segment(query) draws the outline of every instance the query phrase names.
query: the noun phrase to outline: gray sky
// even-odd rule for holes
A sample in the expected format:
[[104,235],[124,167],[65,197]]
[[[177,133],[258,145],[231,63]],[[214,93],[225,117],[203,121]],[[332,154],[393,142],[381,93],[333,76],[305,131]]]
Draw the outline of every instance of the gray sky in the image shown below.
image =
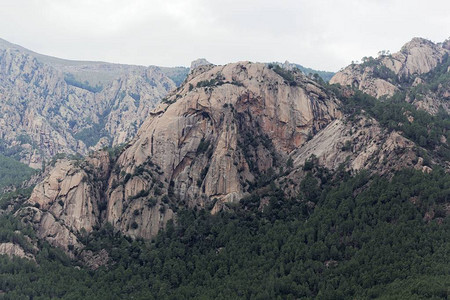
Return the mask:
[[415,36],[427,38],[435,42],[441,42],[450,36],[450,1],[445,0],[290,0],[71,0],[0,0],[0,37],[40,53],[69,59],[98,60],[132,64],[170,66],[182,65],[188,66],[193,59],[204,57],[216,64],[245,60],[266,62],[287,60],[317,69],[335,71],[364,56],[376,55],[379,50],[398,51],[402,45]]

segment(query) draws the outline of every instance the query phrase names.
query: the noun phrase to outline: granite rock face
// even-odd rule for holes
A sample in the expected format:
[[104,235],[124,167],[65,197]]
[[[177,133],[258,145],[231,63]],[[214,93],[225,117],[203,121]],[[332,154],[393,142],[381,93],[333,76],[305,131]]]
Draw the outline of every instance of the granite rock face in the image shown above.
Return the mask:
[[24,258],[31,260],[35,259],[33,255],[33,254],[25,252],[25,251],[20,245],[10,242],[3,242],[5,243],[0,243],[0,255],[6,255],[10,257],[11,258],[15,256],[17,257]]
[[93,230],[93,228],[100,225],[105,216],[106,200],[103,192],[105,189],[110,170],[110,155],[104,151],[95,152],[82,161],[58,160],[50,173],[44,178],[42,182],[36,185],[25,207],[15,213],[23,222],[34,227],[39,238],[44,239],[66,251],[72,251],[80,248],[81,244],[79,237]]
[[[265,65],[246,62],[242,62],[223,66],[207,66],[197,74],[191,74],[184,86],[156,109],[151,117],[144,123],[130,147],[120,156],[116,165],[123,173],[113,173],[109,186],[108,221],[131,235],[148,236],[149,220],[155,220],[151,227],[163,218],[163,214],[155,216],[141,203],[147,201],[146,197],[136,197],[143,190],[157,200],[158,206],[171,215],[180,203],[189,207],[216,205],[213,211],[217,211],[224,202],[238,201],[246,194],[255,178],[275,167],[277,160],[283,161],[292,150],[305,143],[307,139],[341,115],[337,107],[338,101],[327,94],[323,88],[299,73],[296,86],[288,85],[283,78]],[[123,217],[122,211],[135,211],[136,209],[143,212],[133,220]],[[167,192],[171,199],[158,198],[158,189]],[[130,222],[138,222],[138,227],[132,230]],[[148,172],[149,166],[158,168]],[[131,174],[130,180],[125,180],[127,174]]]
[[338,109],[339,102],[322,87],[299,72],[294,72],[295,83],[290,83],[266,65],[247,62],[240,62],[223,66],[201,66],[192,71],[184,86],[173,93],[151,113],[134,138],[122,151],[116,160],[104,151],[96,152],[82,161],[60,160],[42,183],[36,186],[26,206],[16,213],[23,221],[32,225],[43,238],[69,252],[82,246],[79,237],[106,222],[129,236],[149,238],[153,236],[173,218],[180,207],[208,207],[214,213],[222,209],[224,203],[238,201],[256,185],[259,177],[272,172],[288,159],[289,153],[303,145],[313,136],[342,115]]

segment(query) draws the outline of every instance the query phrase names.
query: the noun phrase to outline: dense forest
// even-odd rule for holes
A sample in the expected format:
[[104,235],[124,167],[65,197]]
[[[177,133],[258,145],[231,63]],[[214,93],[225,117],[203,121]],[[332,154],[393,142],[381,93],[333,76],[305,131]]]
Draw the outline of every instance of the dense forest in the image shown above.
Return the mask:
[[24,164],[4,155],[0,154],[0,189],[1,191],[4,187],[14,185],[30,179],[32,175],[37,173],[37,171],[31,168]]
[[[260,197],[251,196],[215,216],[204,210],[186,210],[179,213],[176,224],[171,223],[151,241],[133,240],[113,231],[112,226],[107,224],[85,239],[89,250],[108,249],[112,263],[95,271],[78,266],[60,251],[40,242],[42,249],[36,256],[36,262],[19,259],[0,258],[0,287],[3,299],[132,299],[296,299],[300,298],[343,299],[381,298],[386,299],[447,299],[450,285],[450,267],[448,261],[450,250],[450,223],[444,212],[450,196],[450,176],[438,168],[429,174],[411,170],[400,171],[390,179],[362,172],[353,176],[343,171],[334,176],[317,166],[309,166],[308,174],[301,184],[310,188],[297,197],[286,199],[278,188],[273,186],[266,196],[270,198],[269,204],[259,211]],[[2,241],[16,239],[26,247],[26,241],[15,235],[17,228],[32,236],[32,231],[26,229],[12,217],[3,216],[0,220]]]

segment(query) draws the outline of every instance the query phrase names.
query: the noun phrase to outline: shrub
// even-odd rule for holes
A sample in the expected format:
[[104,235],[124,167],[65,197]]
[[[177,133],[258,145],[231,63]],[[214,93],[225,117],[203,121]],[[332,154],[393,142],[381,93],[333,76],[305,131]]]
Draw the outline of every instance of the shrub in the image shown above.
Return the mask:
[[285,82],[291,86],[296,86],[297,84],[297,83],[293,74],[289,71],[280,67],[279,65],[269,65],[269,69],[270,68],[276,73],[282,77],[285,81]]
[[197,148],[197,150],[196,152],[198,156],[200,154],[206,152],[210,145],[210,141],[209,140],[205,140],[205,138],[202,138]]
[[347,140],[344,144],[341,149],[343,151],[349,151],[353,148],[352,147],[351,141]]
[[147,202],[147,206],[151,208],[155,206],[157,203],[157,199],[156,199],[152,197],[150,198],[149,198]]

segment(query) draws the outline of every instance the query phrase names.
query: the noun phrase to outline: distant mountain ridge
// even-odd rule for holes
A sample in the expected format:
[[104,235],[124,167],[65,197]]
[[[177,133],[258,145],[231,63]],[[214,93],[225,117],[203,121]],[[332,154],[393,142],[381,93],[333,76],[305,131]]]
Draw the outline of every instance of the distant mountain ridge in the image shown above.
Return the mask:
[[305,67],[299,64],[295,64],[295,66],[301,70],[305,75],[308,75],[313,74],[311,75],[317,74],[325,81],[327,82],[334,76],[335,72],[326,71],[318,70],[313,69],[308,67]]
[[43,163],[58,153],[77,154],[85,155],[93,148],[120,144],[132,138],[150,110],[171,90],[177,86],[164,72],[169,73],[179,83],[187,73],[187,68],[165,68],[124,65],[96,62],[87,62],[66,60],[39,54],[0,39],[0,153],[14,158],[35,168],[41,168]]
[[[91,86],[100,85],[104,85],[110,83],[115,79],[123,75],[131,73],[139,73],[146,69],[147,67],[139,65],[135,65],[112,63],[100,61],[91,61],[71,60],[59,58],[38,53],[0,38],[0,50],[11,49],[15,49],[21,52],[35,57],[40,63],[48,65],[66,74],[72,74],[76,80],[84,83],[86,80]],[[189,68],[183,67],[160,67],[161,71],[175,82],[178,87],[189,72]]]

